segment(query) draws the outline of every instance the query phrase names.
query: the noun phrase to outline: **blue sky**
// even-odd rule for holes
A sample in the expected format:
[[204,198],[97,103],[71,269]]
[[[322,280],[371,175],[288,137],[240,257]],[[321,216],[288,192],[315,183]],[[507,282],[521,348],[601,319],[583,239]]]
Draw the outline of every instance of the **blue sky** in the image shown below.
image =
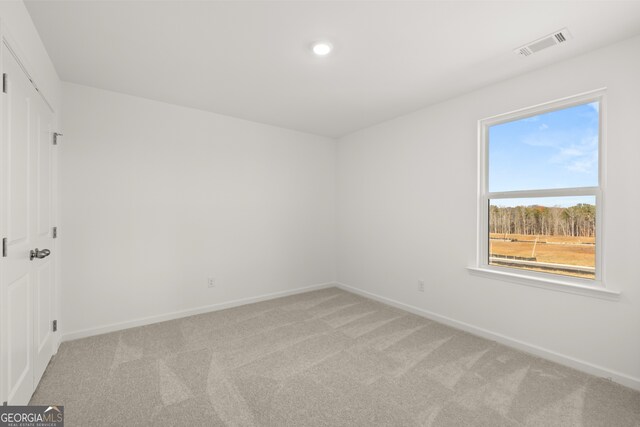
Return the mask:
[[[598,168],[599,102],[593,102],[489,127],[489,192],[503,191],[598,186]],[[568,198],[564,201],[559,198],[553,198],[563,206],[569,206],[576,203]]]

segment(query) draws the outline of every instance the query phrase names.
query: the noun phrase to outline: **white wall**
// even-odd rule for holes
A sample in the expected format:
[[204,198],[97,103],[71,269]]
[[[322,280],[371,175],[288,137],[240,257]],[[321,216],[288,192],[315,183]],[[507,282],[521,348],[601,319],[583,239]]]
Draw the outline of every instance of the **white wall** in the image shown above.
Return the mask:
[[[344,284],[448,319],[457,325],[598,374],[607,376],[640,389],[640,282],[638,268],[640,257],[640,193],[637,188],[640,178],[640,38],[636,38],[524,75],[355,133],[340,139],[338,145],[338,280]],[[604,214],[606,278],[608,286],[623,292],[620,301],[609,301],[472,276],[465,268],[474,264],[476,255],[477,163],[477,121],[482,118],[607,86],[608,90],[607,194]],[[417,281],[426,279],[426,293],[417,293]]]
[[[335,140],[73,84],[63,84],[64,135],[61,152],[63,266],[63,318],[61,324],[67,338],[133,325],[139,319],[335,281]],[[216,277],[216,288],[207,288],[207,277]]]

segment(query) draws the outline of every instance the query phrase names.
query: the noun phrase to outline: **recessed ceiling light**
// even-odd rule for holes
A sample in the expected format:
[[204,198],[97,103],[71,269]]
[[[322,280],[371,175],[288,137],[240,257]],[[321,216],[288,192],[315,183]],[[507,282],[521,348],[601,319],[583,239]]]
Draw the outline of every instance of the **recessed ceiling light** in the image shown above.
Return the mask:
[[333,46],[330,43],[322,41],[324,42],[315,42],[312,47],[313,52],[318,56],[325,56],[329,54],[332,50]]

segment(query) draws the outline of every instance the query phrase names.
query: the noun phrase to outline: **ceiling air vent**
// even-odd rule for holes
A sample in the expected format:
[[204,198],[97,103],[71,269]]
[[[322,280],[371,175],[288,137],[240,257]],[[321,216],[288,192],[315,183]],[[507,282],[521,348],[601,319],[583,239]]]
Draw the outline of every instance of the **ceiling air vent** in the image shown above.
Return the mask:
[[565,42],[572,37],[568,29],[564,28],[564,29],[558,31],[518,48],[514,50],[514,54],[515,53],[522,56],[529,56],[542,50]]

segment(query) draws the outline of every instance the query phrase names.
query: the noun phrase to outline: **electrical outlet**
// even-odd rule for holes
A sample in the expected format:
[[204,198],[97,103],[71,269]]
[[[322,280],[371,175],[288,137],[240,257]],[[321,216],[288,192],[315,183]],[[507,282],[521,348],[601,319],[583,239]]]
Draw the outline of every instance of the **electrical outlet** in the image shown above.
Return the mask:
[[207,280],[208,287],[211,288],[215,287],[215,279],[213,277],[209,277]]
[[419,280],[421,281],[418,281],[418,291],[420,292],[424,292],[425,290],[425,282],[423,280]]

